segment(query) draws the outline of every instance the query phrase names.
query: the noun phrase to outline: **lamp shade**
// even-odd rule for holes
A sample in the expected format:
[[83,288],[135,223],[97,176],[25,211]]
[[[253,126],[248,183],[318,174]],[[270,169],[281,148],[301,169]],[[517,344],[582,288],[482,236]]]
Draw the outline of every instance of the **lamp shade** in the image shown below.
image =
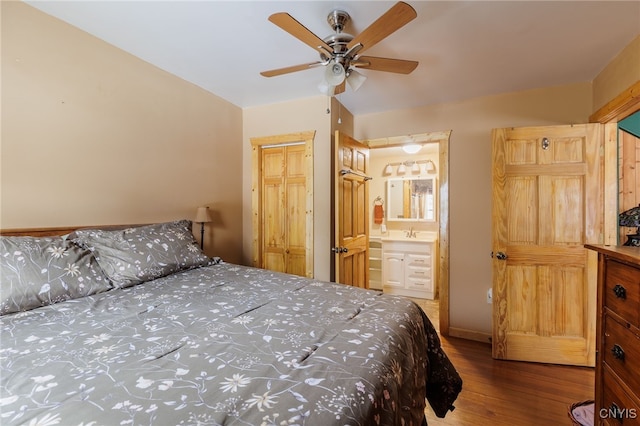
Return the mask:
[[336,86],[329,85],[326,81],[322,81],[318,86],[319,91],[323,94],[327,96],[332,96],[334,95]]
[[198,207],[196,212],[196,216],[195,217],[194,222],[199,223],[207,223],[212,221],[209,211],[209,207]]
[[428,160],[425,166],[425,170],[428,172],[434,171],[435,169],[435,165],[432,160]]
[[619,225],[625,227],[637,227],[635,234],[627,234],[627,240],[624,244],[624,246],[631,246],[640,247],[640,204],[638,207],[634,207],[619,214]]
[[406,173],[406,167],[404,163],[400,164],[397,170],[397,174],[401,175]]
[[638,207],[634,207],[619,214],[619,225],[626,227],[640,227],[640,204]]
[[414,162],[414,163],[411,170],[412,170],[412,173],[420,173],[420,165],[416,162]]
[[391,164],[387,164],[385,168],[384,169],[383,173],[384,175],[388,175],[392,174],[392,168]]
[[326,66],[325,75],[325,79],[327,84],[331,86],[337,86],[341,84],[345,79],[345,70],[342,64],[334,62]]
[[349,72],[349,76],[347,78],[347,83],[354,92],[358,90],[360,88],[367,78],[367,77],[353,69]]

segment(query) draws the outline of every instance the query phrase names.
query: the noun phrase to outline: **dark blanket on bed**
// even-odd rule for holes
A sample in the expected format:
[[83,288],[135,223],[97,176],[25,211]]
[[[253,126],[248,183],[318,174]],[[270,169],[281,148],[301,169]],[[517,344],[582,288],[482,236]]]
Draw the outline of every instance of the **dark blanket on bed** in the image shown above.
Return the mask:
[[24,424],[103,425],[263,425],[288,424],[311,425],[418,425],[424,420],[425,394],[437,416],[444,416],[460,391],[462,381],[444,352],[432,324],[417,305],[406,298],[247,267],[221,263],[174,274],[125,289],[119,289],[0,317],[0,421],[3,425]]

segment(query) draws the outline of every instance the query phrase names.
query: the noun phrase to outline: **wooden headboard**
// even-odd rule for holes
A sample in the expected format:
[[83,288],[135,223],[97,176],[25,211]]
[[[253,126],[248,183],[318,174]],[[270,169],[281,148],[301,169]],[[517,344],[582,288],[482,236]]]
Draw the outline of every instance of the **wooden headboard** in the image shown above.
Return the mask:
[[74,226],[60,227],[38,228],[27,228],[5,229],[0,229],[0,236],[29,236],[42,237],[59,236],[68,234],[78,229],[123,229],[133,227],[142,226],[145,224],[136,224],[132,225],[115,225],[93,226]]

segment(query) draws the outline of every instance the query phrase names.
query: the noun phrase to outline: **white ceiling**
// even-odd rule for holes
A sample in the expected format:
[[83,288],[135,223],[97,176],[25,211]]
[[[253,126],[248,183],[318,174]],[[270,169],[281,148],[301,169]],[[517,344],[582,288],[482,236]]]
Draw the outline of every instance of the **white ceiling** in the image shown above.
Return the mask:
[[[410,75],[360,70],[369,78],[356,93],[349,89],[337,99],[355,115],[455,101],[481,96],[592,80],[640,31],[640,1],[408,1],[417,11],[417,18],[367,51],[366,55],[420,61],[419,67]],[[352,25],[345,31],[356,35],[396,3],[385,1],[152,1],[148,0],[128,1],[28,1],[28,4],[69,23],[154,65],[201,87],[242,108],[319,95],[317,86],[322,77],[322,68],[316,68],[271,78],[261,77],[260,71],[312,62],[319,59],[315,51],[267,20],[272,13],[286,11],[322,39],[333,32],[325,20],[329,12],[335,8],[347,11],[352,16]]]

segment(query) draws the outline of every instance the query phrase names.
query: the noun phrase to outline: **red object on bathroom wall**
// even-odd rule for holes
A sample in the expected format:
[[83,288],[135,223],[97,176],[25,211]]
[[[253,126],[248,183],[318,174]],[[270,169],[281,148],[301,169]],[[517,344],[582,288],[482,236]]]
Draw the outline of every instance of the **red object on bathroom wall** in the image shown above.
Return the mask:
[[381,204],[375,204],[374,207],[374,223],[377,224],[382,224],[383,222],[384,216],[384,212],[383,205]]

